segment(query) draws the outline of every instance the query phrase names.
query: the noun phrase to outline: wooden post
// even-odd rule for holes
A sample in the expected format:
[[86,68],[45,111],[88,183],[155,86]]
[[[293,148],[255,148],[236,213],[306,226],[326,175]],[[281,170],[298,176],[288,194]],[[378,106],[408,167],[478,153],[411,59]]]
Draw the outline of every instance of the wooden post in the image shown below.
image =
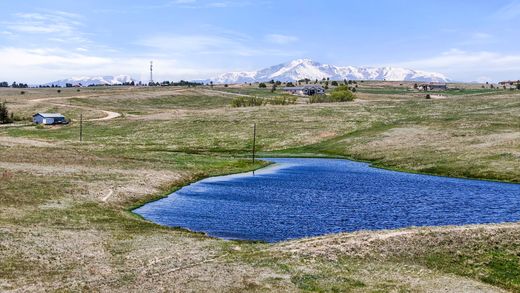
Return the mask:
[[80,142],[84,141],[83,140],[83,125],[82,127],[83,122],[82,113],[80,115]]
[[254,123],[253,128],[253,145],[252,158],[252,162],[254,166],[255,160],[256,143],[256,123]]

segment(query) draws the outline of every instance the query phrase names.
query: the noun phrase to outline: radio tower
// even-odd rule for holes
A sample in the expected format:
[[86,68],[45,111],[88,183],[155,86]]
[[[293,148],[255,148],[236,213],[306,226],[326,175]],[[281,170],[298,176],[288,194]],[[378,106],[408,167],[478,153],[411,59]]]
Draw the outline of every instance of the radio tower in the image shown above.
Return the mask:
[[153,78],[153,61],[150,61],[150,84],[153,84],[154,83]]

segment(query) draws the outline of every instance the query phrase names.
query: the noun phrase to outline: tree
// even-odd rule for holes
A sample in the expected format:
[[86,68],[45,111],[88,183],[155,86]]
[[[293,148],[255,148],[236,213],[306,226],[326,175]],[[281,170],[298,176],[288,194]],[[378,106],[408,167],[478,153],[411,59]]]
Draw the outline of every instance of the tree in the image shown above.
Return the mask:
[[339,85],[337,81],[332,81],[331,84],[331,86],[336,86],[337,87]]
[[213,88],[214,84],[213,85],[213,81],[210,81],[210,87]]
[[275,83],[274,85],[273,83],[271,90],[271,92],[275,92],[277,88]]
[[267,87],[265,83],[260,83],[259,86],[259,88],[266,88]]
[[285,85],[288,87],[295,87],[295,85],[291,82],[289,82]]
[[11,116],[10,118],[9,113],[5,102],[1,103],[0,104],[0,124],[12,123]]

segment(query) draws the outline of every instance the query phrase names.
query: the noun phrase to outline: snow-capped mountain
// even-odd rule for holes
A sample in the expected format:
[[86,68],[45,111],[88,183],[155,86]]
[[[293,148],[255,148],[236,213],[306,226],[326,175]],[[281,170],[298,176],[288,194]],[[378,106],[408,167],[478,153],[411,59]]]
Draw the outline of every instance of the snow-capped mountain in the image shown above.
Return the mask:
[[297,81],[307,78],[313,80],[318,79],[329,78],[332,80],[376,80],[399,81],[441,82],[449,82],[448,78],[442,74],[438,73],[422,71],[393,67],[355,67],[351,66],[343,67],[319,63],[308,59],[298,59],[286,63],[277,65],[257,71],[249,72],[233,72],[222,74],[205,82],[224,83],[234,84],[232,83],[260,82],[264,81],[277,80],[285,82],[290,81]]
[[77,86],[82,85],[80,86],[101,85],[119,85],[125,83],[129,83],[135,81],[131,76],[125,75],[119,75],[117,76],[102,76],[90,77],[86,76],[82,77],[75,77],[56,81],[45,84],[47,86],[52,86],[52,85],[64,87],[68,84],[72,84],[73,86]]

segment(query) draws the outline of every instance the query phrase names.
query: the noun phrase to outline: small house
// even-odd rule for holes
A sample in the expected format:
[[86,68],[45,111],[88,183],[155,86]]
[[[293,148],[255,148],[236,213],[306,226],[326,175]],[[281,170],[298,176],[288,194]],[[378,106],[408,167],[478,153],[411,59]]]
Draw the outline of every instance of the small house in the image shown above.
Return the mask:
[[291,94],[295,95],[306,96],[318,95],[325,94],[325,89],[320,85],[304,85],[306,86],[298,87],[287,87],[283,88],[284,91]]
[[448,90],[448,88],[447,84],[433,83],[429,83],[431,84],[425,84],[419,85],[418,89],[420,90],[429,91],[444,91]]
[[67,124],[68,122],[63,115],[62,115],[58,113],[37,113],[33,115],[33,123],[38,124],[48,125],[61,124]]

